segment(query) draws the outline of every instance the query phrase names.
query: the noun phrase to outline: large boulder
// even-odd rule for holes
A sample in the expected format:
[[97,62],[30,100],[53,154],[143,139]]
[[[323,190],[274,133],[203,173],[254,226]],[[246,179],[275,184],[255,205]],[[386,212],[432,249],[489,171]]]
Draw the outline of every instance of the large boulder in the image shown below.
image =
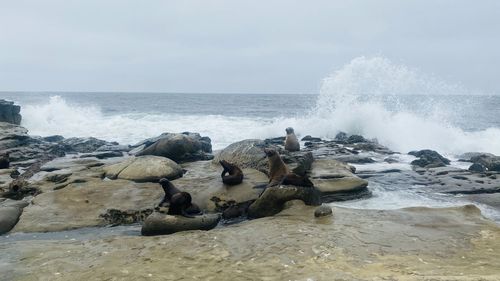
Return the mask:
[[17,162],[19,162],[64,156],[65,154],[64,149],[58,144],[45,141],[42,138],[29,136],[27,130],[23,127],[10,123],[0,122],[0,153],[3,154],[9,153],[9,159],[12,165],[17,166]]
[[286,202],[293,200],[302,200],[307,205],[317,206],[321,204],[320,192],[313,187],[287,186],[273,186],[265,189],[265,190],[259,198],[248,207],[248,216],[252,218],[259,218],[268,216],[272,216],[282,211]]
[[313,162],[310,178],[314,185],[322,194],[322,199],[324,202],[343,201],[365,197],[371,195],[367,188],[369,182],[356,176],[353,172],[355,168],[349,165],[333,159],[320,159]]
[[221,218],[219,214],[207,214],[191,218],[175,215],[169,215],[158,212],[153,212],[144,222],[141,230],[141,234],[146,236],[170,234],[182,231],[197,230],[209,230],[216,227]]
[[471,161],[475,164],[479,164],[485,167],[490,171],[495,171],[500,172],[500,156],[496,156],[491,154],[482,154],[471,157]]
[[173,161],[167,158],[158,156],[144,156],[132,157],[121,162],[104,167],[105,175],[110,179],[123,179],[138,182],[156,182],[163,178],[167,178],[171,180],[182,177],[183,172],[182,167]]
[[437,152],[432,150],[427,149],[423,150],[417,151],[412,151],[407,154],[412,155],[419,158],[419,159],[412,161],[411,164],[417,166],[425,168],[431,168],[442,167],[450,164],[450,160],[442,156]]
[[213,161],[214,163],[218,163],[221,160],[225,160],[238,166],[241,168],[251,168],[259,170],[267,170],[267,159],[263,149],[267,147],[267,145],[263,140],[255,139],[249,139],[241,141],[231,144],[219,152],[215,157]]
[[0,100],[0,122],[5,122],[14,124],[19,125],[21,122],[22,117],[20,114],[20,106],[16,105],[14,105],[14,102],[8,101],[1,99]]
[[210,160],[214,157],[210,154],[212,151],[210,138],[206,137],[202,137],[196,133],[187,133],[176,134],[166,133],[157,138],[152,139],[156,141],[152,142],[147,140],[136,145],[137,147],[144,146],[145,148],[135,154],[136,156],[151,155],[167,157],[177,162],[186,162],[202,160]]
[[196,161],[182,164],[183,169],[187,171],[182,178],[177,179],[172,182],[176,187],[183,191],[189,192],[192,196],[194,203],[204,210],[212,212],[223,212],[228,208],[233,206],[252,202],[259,197],[260,193],[262,193],[262,189],[254,188],[256,186],[261,186],[267,184],[268,180],[267,176],[263,173],[255,169],[247,168],[242,169],[244,176],[242,183],[236,185],[230,186],[223,183],[220,175],[222,170],[220,164],[215,164],[210,161]]

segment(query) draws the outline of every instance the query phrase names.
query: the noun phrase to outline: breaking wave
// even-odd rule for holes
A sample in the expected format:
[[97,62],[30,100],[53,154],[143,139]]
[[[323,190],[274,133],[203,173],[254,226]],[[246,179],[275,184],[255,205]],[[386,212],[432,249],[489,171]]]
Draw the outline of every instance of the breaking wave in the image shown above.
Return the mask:
[[[500,128],[492,127],[481,130],[466,131],[450,121],[460,115],[463,104],[460,100],[440,102],[428,97],[440,95],[468,95],[462,87],[448,84],[402,65],[395,64],[386,58],[378,57],[358,57],[324,79],[319,93],[316,104],[306,115],[298,117],[282,117],[266,118],[225,116],[221,115],[163,114],[146,112],[106,114],[97,106],[84,106],[69,103],[59,96],[52,96],[45,104],[31,104],[23,105],[23,125],[29,129],[31,134],[44,136],[58,134],[68,137],[90,136],[126,144],[132,144],[149,137],[155,136],[165,132],[177,132],[190,131],[209,136],[215,149],[221,149],[233,142],[249,138],[263,138],[284,135],[284,128],[292,126],[299,135],[311,135],[326,138],[332,138],[340,131],[376,139],[381,143],[396,151],[406,152],[411,150],[429,148],[448,154],[456,154],[471,151],[482,151],[500,154]],[[412,96],[411,102],[402,102],[402,98]]]

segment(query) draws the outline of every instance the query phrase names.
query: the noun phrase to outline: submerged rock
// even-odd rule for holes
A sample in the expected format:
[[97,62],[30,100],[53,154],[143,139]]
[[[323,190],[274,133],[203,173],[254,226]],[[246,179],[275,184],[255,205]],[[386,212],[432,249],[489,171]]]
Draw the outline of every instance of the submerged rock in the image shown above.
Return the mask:
[[160,235],[170,234],[183,231],[196,230],[209,230],[216,227],[221,218],[219,214],[207,214],[190,218],[182,216],[165,214],[157,212],[153,212],[144,222],[140,233],[145,236]]
[[[213,159],[213,155],[209,154],[212,152],[211,141],[209,137],[201,137],[199,134],[186,132],[181,134],[173,134],[169,133],[163,134],[155,139],[147,140],[136,145],[137,146],[145,145],[145,148],[134,155],[138,156],[151,155],[166,157],[177,162],[186,162],[202,160],[209,160]],[[154,142],[150,142],[154,140]]]
[[329,216],[333,214],[332,209],[331,207],[324,205],[322,205],[315,209],[314,214],[315,217],[320,217]]

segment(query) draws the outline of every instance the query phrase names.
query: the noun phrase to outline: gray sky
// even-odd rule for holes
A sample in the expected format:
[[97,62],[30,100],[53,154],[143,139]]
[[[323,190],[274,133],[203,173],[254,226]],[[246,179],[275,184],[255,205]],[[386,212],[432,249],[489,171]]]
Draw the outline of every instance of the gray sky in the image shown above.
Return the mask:
[[0,0],[0,91],[125,91],[192,92],[317,93],[322,78],[358,56],[380,55],[453,83],[460,83],[468,88],[490,93],[500,93],[500,1],[420,0],[366,1],[297,1],[285,0],[247,1],[227,0],[173,1],[83,0],[79,1],[63,0],[26,1],[20,0]]

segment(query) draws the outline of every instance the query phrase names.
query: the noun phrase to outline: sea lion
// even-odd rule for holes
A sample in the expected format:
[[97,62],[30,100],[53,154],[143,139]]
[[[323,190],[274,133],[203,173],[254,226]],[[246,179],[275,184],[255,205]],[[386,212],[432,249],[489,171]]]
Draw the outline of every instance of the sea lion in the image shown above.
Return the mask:
[[289,127],[285,129],[287,134],[285,140],[284,147],[285,145],[285,150],[292,152],[295,151],[299,151],[300,149],[300,145],[298,140],[294,132],[294,129],[291,127]]
[[309,180],[307,176],[300,176],[291,172],[290,171],[276,151],[272,149],[265,149],[266,156],[268,157],[269,169],[269,179],[268,187],[274,186],[285,185],[292,185],[310,187],[314,187],[313,183]]
[[181,215],[187,217],[191,217],[202,214],[201,210],[196,204],[192,203],[192,199],[191,195],[187,192],[182,192],[178,189],[166,178],[162,178],[159,182],[165,192],[165,196],[159,204],[160,207],[164,206],[168,203],[169,208],[167,214],[172,215]]
[[[224,160],[219,161],[219,162],[222,166],[224,170],[223,171],[221,175],[223,183],[229,185],[236,185],[241,183],[243,179],[243,173],[241,169],[237,166]],[[226,176],[227,172],[229,175]]]

